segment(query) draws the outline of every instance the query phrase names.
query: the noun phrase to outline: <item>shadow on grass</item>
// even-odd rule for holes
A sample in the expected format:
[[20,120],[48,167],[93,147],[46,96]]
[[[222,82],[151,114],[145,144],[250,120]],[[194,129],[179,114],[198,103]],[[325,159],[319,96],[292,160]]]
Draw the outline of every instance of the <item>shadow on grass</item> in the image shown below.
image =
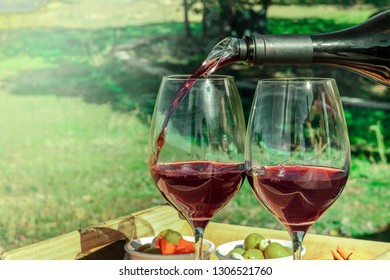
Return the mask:
[[160,77],[146,75],[130,69],[126,69],[119,61],[112,61],[99,67],[93,67],[87,64],[82,63],[68,64],[60,64],[55,68],[49,68],[20,71],[17,75],[7,79],[12,94],[28,96],[43,95],[52,95],[60,97],[75,97],[82,98],[85,102],[95,104],[110,104],[113,110],[129,112],[140,108],[144,108],[144,114],[148,115],[152,114],[153,105],[160,81]]
[[381,231],[375,233],[367,234],[356,236],[354,236],[354,238],[368,240],[386,242],[390,242],[390,226],[389,224],[386,228]]

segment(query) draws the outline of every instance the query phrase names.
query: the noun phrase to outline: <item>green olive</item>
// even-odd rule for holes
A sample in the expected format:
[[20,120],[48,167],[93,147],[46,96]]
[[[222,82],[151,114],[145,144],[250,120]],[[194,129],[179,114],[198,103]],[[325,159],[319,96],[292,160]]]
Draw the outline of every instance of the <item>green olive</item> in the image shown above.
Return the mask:
[[137,248],[139,249],[135,250],[139,252],[144,252],[145,250],[150,248],[151,247],[151,243],[146,243],[144,244]]
[[286,257],[290,256],[291,254],[285,247],[280,244],[275,242],[276,243],[272,243],[267,246],[264,253],[266,259],[270,259]]
[[258,249],[249,249],[245,251],[244,256],[243,254],[244,259],[264,259],[264,256],[262,251]]
[[144,249],[143,253],[154,254],[162,254],[161,249],[159,248],[149,248],[145,250]]
[[245,251],[244,249],[240,247],[237,247],[233,249],[226,255],[229,257],[234,253],[236,253],[240,255],[242,255],[246,252]]
[[285,246],[284,247],[285,249],[288,254],[291,255],[293,254],[292,249],[292,248]]
[[265,238],[263,236],[257,233],[252,233],[247,236],[244,241],[244,248],[245,250],[259,248],[259,245],[261,241],[262,240]]
[[170,243],[175,244],[177,245],[180,238],[182,238],[182,236],[179,232],[169,229],[168,229],[161,232],[160,232],[158,236],[162,236],[165,239]]

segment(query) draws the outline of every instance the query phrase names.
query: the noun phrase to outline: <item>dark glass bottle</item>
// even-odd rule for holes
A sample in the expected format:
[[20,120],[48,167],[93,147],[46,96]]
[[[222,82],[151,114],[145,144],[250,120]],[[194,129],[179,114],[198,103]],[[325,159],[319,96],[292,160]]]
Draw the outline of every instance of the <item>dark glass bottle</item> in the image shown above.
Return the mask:
[[387,10],[354,27],[335,32],[320,34],[307,35],[303,34],[265,35],[259,35],[245,36],[240,41],[240,60],[252,65],[262,65],[271,64],[290,65],[321,64],[342,67],[356,72],[385,85],[390,86],[390,10]]

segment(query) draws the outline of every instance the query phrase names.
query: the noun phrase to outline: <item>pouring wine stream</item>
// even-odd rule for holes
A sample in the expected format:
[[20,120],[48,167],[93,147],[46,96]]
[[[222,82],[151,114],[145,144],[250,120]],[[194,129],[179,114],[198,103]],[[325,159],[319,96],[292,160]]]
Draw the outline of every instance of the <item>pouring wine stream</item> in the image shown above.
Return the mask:
[[153,162],[156,163],[158,159],[161,150],[165,142],[165,136],[169,120],[171,116],[175,110],[189,93],[199,77],[203,76],[205,78],[209,77],[215,71],[225,65],[239,61],[240,47],[239,43],[239,39],[232,37],[227,37],[218,43],[211,51],[198,70],[185,81],[177,91],[176,97],[171,106],[164,120],[160,134],[156,141],[156,154],[154,155]]

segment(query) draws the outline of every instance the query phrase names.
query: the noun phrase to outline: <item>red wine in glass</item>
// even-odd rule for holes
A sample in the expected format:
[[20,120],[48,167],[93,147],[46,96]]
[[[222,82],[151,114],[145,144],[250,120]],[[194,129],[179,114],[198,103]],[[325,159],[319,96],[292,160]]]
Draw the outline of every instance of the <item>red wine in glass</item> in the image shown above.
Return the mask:
[[168,201],[187,218],[191,219],[195,227],[205,228],[208,222],[215,214],[220,209],[234,196],[239,189],[244,179],[245,171],[245,164],[225,163],[219,163],[211,161],[193,161],[189,162],[171,163],[155,165],[151,167],[151,172],[155,182],[159,190],[166,199]]
[[302,231],[306,232],[309,228],[335,201],[341,193],[347,181],[348,175],[346,171],[340,169],[314,166],[267,166],[257,170],[249,170],[247,174],[248,180],[255,195],[272,214],[276,216],[290,231]]

